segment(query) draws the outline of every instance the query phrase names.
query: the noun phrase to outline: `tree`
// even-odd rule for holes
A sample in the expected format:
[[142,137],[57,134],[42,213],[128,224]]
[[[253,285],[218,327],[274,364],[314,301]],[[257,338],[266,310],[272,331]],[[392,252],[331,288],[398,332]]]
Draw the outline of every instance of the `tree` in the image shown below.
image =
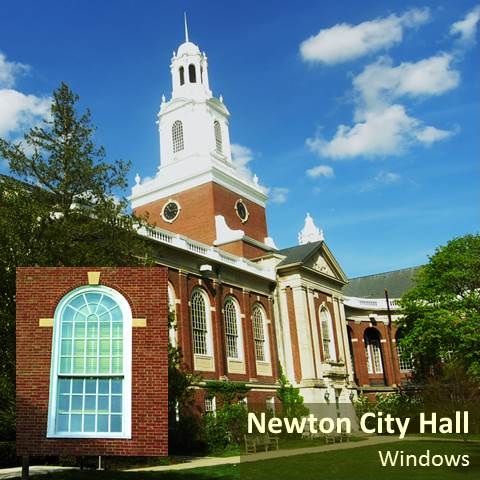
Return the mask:
[[433,376],[441,376],[446,364],[451,364],[464,369],[471,378],[480,381],[480,235],[467,235],[451,240],[447,245],[439,247],[426,266],[421,269],[416,280],[416,286],[401,299],[401,312],[403,316],[400,325],[402,335],[401,344],[407,355],[413,355],[417,380],[424,381]]
[[0,408],[4,414],[13,402],[15,378],[15,267],[20,266],[105,266],[146,264],[150,261],[148,242],[136,233],[136,227],[141,221],[126,212],[127,200],[114,197],[127,186],[126,176],[129,164],[122,161],[106,162],[104,148],[95,146],[93,139],[95,128],[91,125],[90,112],[77,113],[78,96],[63,82],[53,95],[50,115],[41,126],[36,126],[26,133],[22,142],[13,143],[0,138],[0,158],[8,162],[12,177],[0,176],[0,308],[0,339],[3,349],[0,364],[0,385],[11,385],[13,388],[2,388],[0,394]]
[[302,417],[309,414],[309,409],[304,404],[304,400],[299,388],[293,387],[284,373],[282,369],[280,369],[280,374],[279,379],[280,387],[277,391],[277,397],[282,403],[282,416],[289,419]]

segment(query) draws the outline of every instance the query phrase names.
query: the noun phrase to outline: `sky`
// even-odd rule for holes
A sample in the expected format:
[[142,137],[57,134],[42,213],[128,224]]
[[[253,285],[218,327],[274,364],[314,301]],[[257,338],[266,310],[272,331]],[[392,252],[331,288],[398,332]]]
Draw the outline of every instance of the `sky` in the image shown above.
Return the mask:
[[[221,94],[230,112],[230,135],[236,162],[268,187],[270,198],[267,205],[268,230],[279,248],[295,245],[307,211],[323,231],[327,243],[349,278],[424,264],[437,247],[458,236],[479,231],[480,207],[480,82],[479,35],[480,3],[473,1],[363,1],[313,2],[235,1],[59,1],[1,1],[0,8],[0,137],[17,140],[48,113],[52,91],[64,80],[80,97],[80,108],[90,108],[96,129],[95,140],[106,148],[108,158],[131,160],[130,186],[137,172],[143,177],[155,174],[159,163],[159,144],[156,120],[162,94],[171,97],[170,58],[184,40],[183,12],[187,11],[190,37],[208,56],[210,87],[217,98]],[[9,168],[3,162],[0,172],[7,173]]]

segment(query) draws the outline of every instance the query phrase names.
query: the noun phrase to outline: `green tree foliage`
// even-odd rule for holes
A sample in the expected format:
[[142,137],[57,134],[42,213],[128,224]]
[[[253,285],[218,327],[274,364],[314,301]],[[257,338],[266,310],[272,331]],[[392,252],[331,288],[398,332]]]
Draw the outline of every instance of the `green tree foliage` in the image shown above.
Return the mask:
[[300,389],[292,386],[288,379],[281,369],[279,379],[280,387],[277,391],[277,397],[282,403],[282,416],[289,419],[296,418],[300,418],[309,414],[309,409],[305,406],[303,397],[300,393]]
[[415,287],[404,295],[401,301],[401,312],[403,316],[400,326],[403,337],[400,343],[408,355],[412,355],[415,362],[415,369],[418,380],[425,381],[430,377],[440,377],[446,364],[453,364],[464,369],[475,380],[480,382],[480,235],[467,235],[452,240],[446,245],[438,248],[426,266],[422,268],[418,275]]
[[[122,161],[106,162],[104,148],[95,146],[93,139],[95,129],[91,124],[89,110],[82,114],[77,113],[78,97],[63,82],[53,95],[50,117],[40,126],[36,126],[26,133],[23,140],[15,143],[0,138],[0,158],[8,162],[12,177],[0,177],[0,339],[2,347],[2,358],[0,362],[0,384],[13,386],[15,379],[15,267],[20,266],[91,266],[137,265],[149,262],[147,241],[136,234],[136,226],[141,221],[126,212],[127,203],[125,199],[115,199],[114,194],[122,191],[127,185],[126,176],[129,164]],[[14,393],[14,388],[6,387],[2,389],[0,404],[3,413],[11,403],[8,392]]]

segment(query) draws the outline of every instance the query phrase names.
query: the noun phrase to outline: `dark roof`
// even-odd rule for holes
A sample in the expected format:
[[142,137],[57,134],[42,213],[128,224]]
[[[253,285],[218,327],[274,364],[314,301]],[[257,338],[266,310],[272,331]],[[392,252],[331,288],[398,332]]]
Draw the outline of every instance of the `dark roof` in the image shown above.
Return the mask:
[[349,279],[349,283],[343,289],[343,293],[347,296],[369,298],[384,298],[385,294],[384,290],[387,288],[390,298],[399,298],[408,290],[414,286],[414,276],[421,267],[413,267],[394,271],[382,273]]
[[303,245],[299,245],[281,250],[275,253],[282,255],[287,257],[279,263],[278,267],[294,264],[301,263],[307,259],[322,243],[322,241],[315,242],[309,243]]

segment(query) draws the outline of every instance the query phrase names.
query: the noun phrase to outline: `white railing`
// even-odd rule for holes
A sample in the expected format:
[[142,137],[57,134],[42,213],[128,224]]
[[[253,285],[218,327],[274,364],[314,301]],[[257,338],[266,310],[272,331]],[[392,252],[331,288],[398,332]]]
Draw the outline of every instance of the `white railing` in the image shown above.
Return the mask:
[[156,227],[142,227],[137,230],[140,235],[153,239],[161,243],[165,243],[175,247],[204,257],[210,260],[213,260],[271,280],[276,280],[275,270],[267,269],[260,265],[246,259],[242,258],[221,250],[216,247],[206,245],[178,234],[173,233]]
[[[387,304],[385,298],[370,299],[366,299],[357,297],[350,297],[346,296],[344,299],[344,304],[353,308],[363,309],[368,310],[387,310]],[[389,305],[391,310],[398,310],[399,308],[398,299],[389,299]]]

